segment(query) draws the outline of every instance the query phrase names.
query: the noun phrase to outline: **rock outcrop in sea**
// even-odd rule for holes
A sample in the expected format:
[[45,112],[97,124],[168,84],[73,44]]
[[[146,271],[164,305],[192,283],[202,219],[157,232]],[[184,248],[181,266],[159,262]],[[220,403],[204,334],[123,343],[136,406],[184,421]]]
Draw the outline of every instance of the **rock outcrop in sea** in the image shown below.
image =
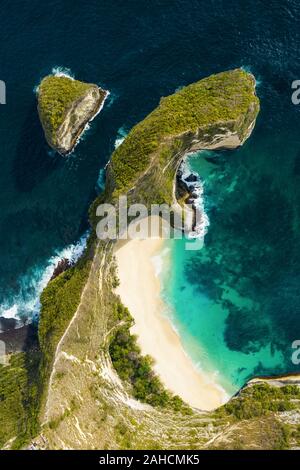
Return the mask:
[[94,84],[85,83],[63,75],[49,75],[43,79],[38,88],[38,110],[41,123],[43,127],[46,139],[49,145],[61,154],[66,155],[72,151],[86,126],[101,110],[108,92]]

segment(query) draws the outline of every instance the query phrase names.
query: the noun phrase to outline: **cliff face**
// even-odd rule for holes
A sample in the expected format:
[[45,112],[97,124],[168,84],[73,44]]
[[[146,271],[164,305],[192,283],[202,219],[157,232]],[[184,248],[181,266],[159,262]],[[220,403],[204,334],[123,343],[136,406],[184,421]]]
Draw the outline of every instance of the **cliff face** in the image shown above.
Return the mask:
[[255,90],[255,77],[241,69],[235,69],[208,77],[186,87],[172,95],[161,99],[158,107],[133,128],[123,143],[113,153],[107,169],[105,194],[96,200],[90,213],[92,224],[96,225],[95,208],[99,202],[104,200],[115,203],[120,195],[127,194],[128,204],[139,203],[145,204],[149,209],[152,204],[167,204],[172,207],[173,212],[181,218],[183,207],[185,220],[185,231],[193,231],[195,216],[194,211],[183,203],[184,197],[179,203],[177,199],[176,176],[180,164],[188,153],[203,150],[233,149],[242,145],[251,134],[254,127],[260,106]]
[[63,155],[70,153],[76,144],[87,123],[93,119],[95,115],[99,112],[108,93],[97,86],[98,85],[84,83],[64,76],[48,76],[43,79],[39,87],[38,94],[38,110],[40,118],[45,134],[46,139],[49,145]]
[[300,424],[300,377],[280,379],[270,381],[266,380],[253,381],[225,406],[214,412],[203,412],[194,409],[190,410],[155,407],[134,399],[129,384],[120,380],[113,366],[109,352],[110,336],[124,323],[115,316],[114,307],[119,301],[112,288],[115,274],[111,245],[98,244],[85,288],[82,294],[80,303],[56,350],[48,391],[41,420],[43,424],[42,433],[34,442],[36,447],[52,449],[274,449],[296,447],[300,444],[300,435],[297,430]]
[[240,69],[236,69],[211,76],[184,88],[172,95],[161,99],[159,106],[141,122],[134,127],[120,147],[113,153],[108,169],[106,196],[114,200],[118,195],[128,193],[132,201],[151,203],[165,202],[170,204],[173,199],[173,182],[178,167],[182,159],[187,152],[205,149],[235,148],[244,143],[251,133],[254,127],[259,108],[259,101],[255,93],[255,80],[253,76]]

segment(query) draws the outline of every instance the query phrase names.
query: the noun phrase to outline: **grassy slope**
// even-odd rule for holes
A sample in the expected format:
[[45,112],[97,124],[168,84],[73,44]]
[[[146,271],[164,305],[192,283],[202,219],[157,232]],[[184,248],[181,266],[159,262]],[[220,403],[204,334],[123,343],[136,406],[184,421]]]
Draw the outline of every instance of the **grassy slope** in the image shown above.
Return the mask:
[[114,305],[112,318],[114,322],[114,328],[113,332],[110,336],[109,353],[114,367],[120,378],[130,386],[130,390],[133,397],[141,401],[157,407],[167,408],[187,414],[191,413],[190,409],[181,399],[165,389],[159,377],[153,371],[153,359],[149,356],[143,356],[140,348],[137,342],[137,336],[130,333],[130,329],[135,322],[127,309],[118,300]]
[[0,447],[1,449],[8,440],[13,439],[11,447],[17,449],[23,446],[32,436],[36,435],[39,429],[38,421],[39,403],[39,383],[37,376],[40,355],[37,351],[32,351],[27,353],[20,353],[11,357],[9,366],[0,366]]
[[[263,448],[270,449],[287,448],[291,444],[296,445],[299,440],[298,424],[285,424],[285,413],[296,413],[299,408],[299,387],[289,386],[278,389],[261,383],[242,390],[239,397],[215,412],[204,413],[168,406],[163,403],[152,403],[153,396],[149,395],[147,382],[148,374],[144,367],[132,337],[127,338],[129,317],[119,304],[119,300],[112,289],[115,285],[115,271],[111,256],[103,243],[96,256],[81,306],[61,349],[66,354],[60,354],[48,399],[49,422],[42,430],[49,448],[73,447],[80,448],[128,449],[133,448],[155,449],[243,448]],[[150,408],[127,406],[128,396],[158,405]],[[109,351],[113,356],[113,363],[122,378],[122,383],[116,381],[111,370]],[[136,378],[143,380],[136,385]]]
[[290,384],[279,387],[272,386],[267,382],[247,386],[241,390],[237,397],[233,398],[225,405],[215,412],[215,416],[224,419],[228,417],[232,420],[234,432],[225,439],[215,443],[211,448],[258,449],[270,448],[271,449],[286,449],[292,446],[299,446],[300,442],[300,428],[299,421],[297,417],[300,409],[300,389],[299,385]]
[[87,280],[90,266],[90,262],[83,258],[75,266],[69,269],[50,282],[47,287],[43,292],[41,298],[41,309],[39,325],[39,343],[47,366],[51,365],[51,361],[57,344],[73,316],[80,301],[80,296],[83,288]]
[[55,143],[55,133],[62,123],[69,108],[75,101],[84,96],[87,91],[96,85],[94,85],[71,79],[67,77],[49,75],[43,79],[39,86],[38,99],[38,107],[40,118],[44,128],[47,138],[51,141]]
[[0,366],[0,449],[9,439],[16,438],[13,443],[13,448],[20,448],[33,437],[37,434],[39,427],[39,413],[43,404],[56,346],[67,327],[79,304],[81,293],[88,277],[93,251],[93,242],[91,238],[84,255],[75,266],[60,275],[48,284],[47,288],[43,291],[41,299],[41,310],[39,326],[39,338],[40,350],[28,352],[27,354],[16,354],[11,357],[9,366]]
[[235,121],[235,128],[238,132],[242,141],[248,122],[243,122],[249,113],[249,109],[253,104],[252,119],[256,117],[259,107],[259,100],[254,94],[254,80],[252,76],[241,69],[238,69],[210,76],[184,88],[172,95],[161,99],[159,106],[142,121],[133,128],[121,146],[116,149],[112,156],[111,163],[111,170],[115,194],[126,193],[135,183],[137,178],[147,169],[154,153],[159,150],[161,154],[161,164],[167,163],[170,157],[168,139],[173,140],[184,133],[189,133],[225,122]]

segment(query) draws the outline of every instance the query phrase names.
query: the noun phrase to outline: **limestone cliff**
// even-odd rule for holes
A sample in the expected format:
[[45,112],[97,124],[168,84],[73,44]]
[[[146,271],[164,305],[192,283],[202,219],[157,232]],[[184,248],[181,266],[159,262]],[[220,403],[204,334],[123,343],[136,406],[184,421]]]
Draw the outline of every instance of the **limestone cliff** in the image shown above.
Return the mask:
[[[121,146],[115,150],[108,165],[105,193],[95,203],[91,211],[91,221],[96,224],[94,207],[101,201],[117,202],[118,196],[126,194],[129,203],[142,203],[150,208],[151,204],[169,204],[174,212],[180,214],[184,199],[178,202],[176,186],[176,174],[181,163],[188,153],[206,149],[216,150],[221,149],[233,149],[242,146],[253,130],[260,107],[255,88],[256,84],[254,76],[241,69],[235,69],[208,77],[190,85],[167,97],[162,97],[157,108],[133,128]],[[191,231],[194,223],[194,212],[184,205],[185,219],[185,230]]]
[[40,118],[45,134],[46,139],[49,145],[63,155],[70,153],[76,144],[87,123],[93,119],[100,110],[108,93],[97,86],[97,85],[81,82],[65,76],[47,76],[42,81],[38,89],[38,110]]
[[202,149],[236,148],[244,143],[253,130],[259,109],[259,101],[255,92],[255,81],[254,76],[240,69],[216,74],[183,88],[175,94],[162,98],[158,107],[143,120],[133,128],[121,146],[116,149],[112,156],[108,169],[108,179],[106,191],[106,197],[114,198],[121,194],[129,193],[130,199],[147,203],[163,202],[171,203],[173,199],[173,182],[178,166],[186,153]]

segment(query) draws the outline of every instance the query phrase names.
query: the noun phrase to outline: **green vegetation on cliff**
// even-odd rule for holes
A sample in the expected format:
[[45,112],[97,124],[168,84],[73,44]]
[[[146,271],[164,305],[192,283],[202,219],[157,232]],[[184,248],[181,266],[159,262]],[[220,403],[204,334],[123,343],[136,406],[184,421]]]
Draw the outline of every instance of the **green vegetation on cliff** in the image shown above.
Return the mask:
[[114,316],[121,324],[112,335],[109,347],[109,352],[114,366],[120,378],[132,386],[132,392],[134,397],[153,406],[165,407],[169,407],[178,411],[180,409],[189,413],[190,409],[178,396],[174,396],[165,389],[158,376],[153,373],[153,359],[149,356],[143,356],[140,348],[137,343],[137,336],[130,334],[130,327],[135,323],[127,308],[120,303],[116,303],[114,310]]
[[282,412],[292,410],[299,408],[300,400],[300,388],[296,385],[288,385],[280,387],[276,387],[272,386],[267,383],[259,383],[252,386],[249,386],[242,390],[237,397],[229,401],[223,408],[224,411],[240,420],[249,419],[266,415],[272,412]]
[[8,440],[13,439],[12,448],[19,448],[23,446],[39,432],[39,416],[51,369],[57,344],[67,327],[79,304],[82,291],[88,276],[93,250],[93,242],[91,237],[85,253],[76,265],[61,274],[50,282],[42,293],[41,300],[41,311],[38,331],[39,343],[39,349],[13,355],[8,366],[0,366],[0,449]]
[[55,142],[55,133],[62,123],[68,111],[73,103],[84,96],[91,87],[95,87],[95,85],[86,83],[63,76],[59,76],[49,75],[43,79],[39,86],[38,93],[38,107],[40,118],[42,123],[48,140]]
[[50,282],[44,290],[41,296],[41,308],[38,332],[40,346],[43,358],[40,371],[43,379],[47,379],[53,358],[56,346],[76,311],[80,301],[81,294],[88,277],[90,268],[93,249],[93,242],[91,237],[84,254],[74,266],[68,269]]
[[39,432],[38,418],[39,408],[39,382],[37,379],[40,355],[37,351],[30,351],[26,353],[19,353],[11,356],[9,365],[6,366],[0,365],[0,449],[11,439],[10,447],[14,449],[20,448]]
[[135,185],[138,179],[147,169],[155,157],[156,161],[156,165],[162,167],[171,162],[176,152],[187,149],[195,135],[199,140],[207,138],[208,133],[213,137],[224,124],[229,131],[236,132],[241,142],[246,138],[249,126],[254,122],[259,110],[259,101],[255,94],[255,82],[254,77],[241,69],[216,74],[185,87],[173,95],[161,99],[159,106],[142,121],[133,128],[121,146],[116,149],[112,156],[109,175],[111,179],[110,188],[115,191],[114,195],[125,193]]

